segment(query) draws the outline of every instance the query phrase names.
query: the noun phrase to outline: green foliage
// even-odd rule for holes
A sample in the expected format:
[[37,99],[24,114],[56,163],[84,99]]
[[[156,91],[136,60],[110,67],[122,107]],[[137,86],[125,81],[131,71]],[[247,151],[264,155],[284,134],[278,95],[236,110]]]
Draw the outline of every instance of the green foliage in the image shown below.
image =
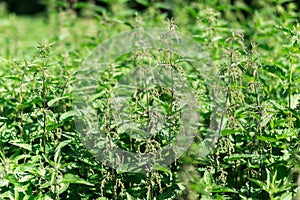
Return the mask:
[[[81,17],[68,7],[66,1],[53,1],[48,2],[48,16],[30,17],[19,17],[2,11],[4,6],[0,3],[0,92],[0,199],[263,199],[300,199],[300,114],[299,110],[300,106],[300,40],[299,9],[294,1],[253,1],[250,6],[244,1],[199,1],[161,1],[132,1],[146,8],[142,13],[130,7],[130,1],[107,1],[107,8],[86,3],[76,4],[75,8],[83,9]],[[217,66],[220,83],[224,86],[225,107],[222,116],[222,130],[218,139],[207,156],[203,158],[199,150],[205,137],[209,132],[210,115],[212,111],[208,88],[204,80],[196,69],[191,71],[188,78],[201,106],[200,117],[203,121],[193,144],[185,154],[169,166],[154,165],[152,172],[143,173],[129,173],[113,169],[100,162],[87,150],[74,123],[77,114],[72,107],[72,85],[83,61],[98,44],[120,32],[139,27],[166,27],[169,25],[190,36],[210,53],[212,65]],[[132,96],[128,118],[135,119],[142,127],[147,124],[148,111],[160,105],[170,117],[166,126],[159,124],[161,131],[150,143],[145,142],[145,134],[129,124],[115,128],[118,122],[109,119],[110,103],[117,82],[123,79],[121,74],[138,65],[143,66],[153,60],[173,66],[168,70],[181,70],[175,66],[189,61],[175,57],[173,63],[169,63],[168,52],[153,58],[145,58],[145,54],[129,55],[116,59],[118,64],[108,69],[98,81],[97,92],[94,97],[99,109],[99,125],[119,146],[129,151],[149,152],[149,150],[166,146],[179,129],[178,119],[179,111],[172,91],[147,83],[148,90],[139,90]],[[132,134],[125,134],[127,129],[132,129]],[[174,16],[175,22],[166,18],[170,16]]]

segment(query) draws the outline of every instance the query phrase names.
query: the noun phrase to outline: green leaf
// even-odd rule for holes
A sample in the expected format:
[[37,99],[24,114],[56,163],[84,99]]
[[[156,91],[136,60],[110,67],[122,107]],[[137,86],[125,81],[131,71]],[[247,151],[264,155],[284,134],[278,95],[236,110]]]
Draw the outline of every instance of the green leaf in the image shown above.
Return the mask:
[[171,170],[165,167],[157,165],[155,165],[151,167],[153,168],[151,169],[164,172],[168,174],[171,174]]
[[72,111],[68,111],[64,113],[60,116],[60,121],[65,121],[66,119],[77,115],[77,112],[74,110],[70,110]]
[[280,104],[281,103],[274,100],[270,100],[270,104],[271,103],[278,109],[284,111],[285,109],[285,107]]
[[293,193],[291,192],[286,192],[282,194],[279,198],[280,199],[288,200],[292,200],[293,198]]
[[215,186],[213,186],[211,191],[215,193],[236,193],[238,192],[233,189],[227,187],[214,185]]
[[263,115],[262,118],[261,126],[263,127],[267,125],[270,121],[274,115],[273,113],[269,114],[271,113],[267,113]]
[[17,76],[11,76],[7,77],[4,77],[11,80],[20,81],[22,80],[22,78]]
[[251,158],[254,156],[250,154],[233,154],[229,156],[225,156],[224,159],[226,161],[232,161],[244,159]]
[[58,159],[61,153],[61,150],[64,146],[68,145],[71,141],[72,140],[68,140],[66,141],[60,142],[56,148],[55,152],[54,161],[55,163],[59,163],[61,161]]
[[256,179],[248,178],[249,180],[255,183],[263,189],[267,191],[266,189],[268,188],[266,183],[265,183],[261,181]]
[[34,174],[35,172],[36,164],[28,163],[22,163],[24,164],[19,164],[16,168],[14,172],[21,172],[19,173],[29,172]]
[[81,178],[76,175],[72,174],[65,174],[61,180],[60,183],[66,183],[81,184],[85,185],[94,186],[94,184],[90,183],[87,181]]
[[274,76],[274,75],[280,78],[284,78],[286,76],[286,72],[284,68],[283,68],[278,65],[267,64],[263,66],[263,69],[271,73],[272,76]]
[[282,31],[287,33],[292,36],[295,35],[294,31],[293,31],[290,29],[282,26],[276,25],[274,26]]
[[298,106],[300,98],[300,94],[295,94],[291,96],[291,106],[290,104],[291,109],[294,109]]
[[42,188],[44,188],[42,189],[50,187],[50,182],[46,182],[44,183],[39,187]]
[[7,191],[1,194],[0,195],[0,199],[6,199],[7,198],[11,200],[15,200],[15,199],[12,193],[10,192],[12,191]]
[[17,163],[18,163],[18,161],[28,158],[33,158],[33,157],[27,154],[15,155],[15,154],[11,156],[10,159],[11,160]]
[[0,116],[0,121],[4,121],[8,119],[8,118]]
[[273,142],[277,142],[276,138],[265,136],[257,136],[257,139],[262,141]]
[[57,102],[63,99],[68,98],[68,96],[62,96],[64,97],[59,97],[51,100],[46,104],[50,107],[51,107]]
[[118,127],[118,132],[122,133],[126,132],[129,135],[135,138],[146,138],[148,133],[147,132],[140,129],[135,125],[137,124],[131,123],[125,123],[127,124],[122,124],[122,125]]
[[136,0],[136,2],[144,6],[149,6],[149,2],[146,0]]
[[154,7],[157,8],[171,10],[172,8],[172,3],[166,2],[158,2],[154,4]]
[[61,194],[67,190],[70,184],[68,183],[60,183],[59,186],[58,191],[57,189],[58,194]]
[[22,186],[22,184],[20,184],[19,180],[16,178],[14,174],[7,174],[2,178],[6,180],[7,180],[16,187],[19,188],[23,187]]
[[40,193],[39,194],[35,196],[34,200],[53,200],[49,195]]
[[16,146],[20,147],[29,151],[32,151],[32,146],[28,144],[22,143],[17,143],[17,141],[10,141],[9,143]]
[[239,131],[237,130],[229,129],[225,129],[223,130],[222,130],[221,134],[223,135],[221,136],[226,136],[234,134]]

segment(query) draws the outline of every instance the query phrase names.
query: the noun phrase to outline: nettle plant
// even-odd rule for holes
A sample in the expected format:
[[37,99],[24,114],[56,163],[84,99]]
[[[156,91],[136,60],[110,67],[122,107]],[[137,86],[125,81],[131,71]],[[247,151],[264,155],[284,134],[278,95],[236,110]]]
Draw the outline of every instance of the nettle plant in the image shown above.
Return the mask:
[[[120,55],[110,63],[104,67],[100,56],[85,62],[87,67],[78,71],[78,79],[75,85],[78,91],[74,96],[75,102],[75,107],[78,112],[76,123],[86,145],[99,160],[112,168],[102,180],[103,188],[111,186],[111,193],[110,198],[128,197],[137,198],[141,195],[147,199],[164,198],[175,198],[178,192],[179,186],[173,172],[178,170],[181,162],[178,158],[189,146],[193,139],[193,134],[197,134],[200,125],[194,112],[198,113],[201,108],[196,104],[209,105],[209,97],[200,97],[207,83],[199,82],[200,70],[193,66],[192,60],[187,57],[182,56],[181,42],[186,42],[176,32],[177,26],[170,20],[169,30],[162,32],[154,37],[159,37],[158,47],[152,44],[152,40],[148,38],[142,38],[148,34],[139,34],[140,29],[133,31],[129,38],[134,37],[135,41],[141,43],[136,50]],[[130,175],[135,179],[125,181],[129,172],[139,173]],[[99,47],[101,54],[97,50],[97,55],[105,56],[101,48],[108,48],[104,45]],[[138,183],[134,180],[140,177],[144,173],[144,180]],[[114,47],[114,40],[108,44]],[[190,94],[190,87],[196,92]],[[127,42],[126,37],[120,38]],[[121,44],[116,48],[122,48]]]
[[[71,118],[72,114],[71,107],[71,96],[68,90],[70,77],[67,72],[60,73],[66,78],[63,79],[53,72],[53,66],[57,61],[51,53],[50,49],[53,44],[45,42],[41,42],[37,49],[37,53],[31,61],[19,61],[7,62],[8,69],[12,69],[10,76],[3,77],[9,83],[5,85],[3,96],[1,96],[2,103],[1,112],[2,119],[1,130],[0,150],[1,168],[0,172],[1,180],[0,197],[11,199],[42,199],[46,198],[57,199],[61,197],[60,195],[68,189],[71,182],[74,183],[92,186],[92,184],[70,172],[71,161],[65,156],[69,153],[69,158],[73,155],[70,150],[70,144],[75,145],[78,152],[82,147],[76,145],[80,142],[79,138],[74,137],[74,133],[69,132],[72,128]],[[64,70],[63,66],[60,70]],[[65,151],[61,151],[64,147]]]
[[[292,35],[292,53],[288,58],[289,62],[286,66],[286,59],[281,59],[282,63],[268,64],[262,62],[257,49],[257,44],[252,42],[247,47],[243,34],[234,32],[230,38],[224,41],[222,50],[223,54],[222,62],[214,62],[220,67],[219,75],[225,86],[224,93],[226,97],[225,115],[223,117],[225,126],[215,147],[207,159],[188,160],[187,164],[194,163],[187,174],[193,174],[193,178],[182,178],[186,184],[190,183],[190,188],[198,193],[202,199],[211,198],[224,198],[245,199],[249,198],[272,199],[291,199],[295,197],[296,183],[296,175],[294,171],[298,169],[299,139],[299,127],[298,98],[298,90],[292,85],[297,85],[297,66],[294,62],[294,57],[297,57],[297,49],[295,45],[297,39],[296,32],[289,29],[280,28]],[[268,84],[273,79],[273,85]],[[193,150],[190,155],[194,155]]]
[[[180,56],[176,34],[169,40],[161,35],[160,48],[147,48],[145,40],[139,40],[145,47],[120,55],[95,77],[96,88],[90,100],[96,111],[96,123],[104,138],[100,138],[98,132],[81,134],[74,122],[82,118],[73,107],[75,96],[71,92],[76,82],[76,75],[81,72],[79,68],[87,52],[101,41],[122,30],[135,27],[134,23],[155,26],[165,18],[151,7],[149,16],[136,14],[131,19],[126,11],[114,16],[109,13],[89,18],[88,23],[83,19],[77,18],[74,12],[68,10],[55,12],[56,1],[49,1],[52,6],[49,25],[41,24],[35,31],[56,30],[54,37],[55,44],[40,42],[34,56],[29,56],[24,60],[16,59],[23,51],[22,36],[16,34],[23,29],[17,16],[10,16],[8,22],[1,24],[2,30],[0,41],[3,45],[0,72],[0,199],[274,199],[288,199],[299,198],[299,160],[299,25],[292,26],[296,14],[292,9],[285,11],[284,2],[268,2],[257,11],[238,2],[233,6],[219,6],[220,2],[202,3],[193,2],[186,10],[175,8],[174,14],[185,26],[180,28],[191,31],[196,42],[207,47],[210,59],[207,64],[216,66],[218,70],[216,74],[225,99],[224,113],[220,113],[222,131],[208,156],[202,149],[203,141],[209,135],[213,109],[209,84],[201,72],[194,67],[190,59]],[[194,93],[195,105],[201,123],[194,125],[197,129],[193,143],[186,153],[169,165],[163,165],[164,158],[175,158],[180,154],[175,151],[159,151],[170,146],[182,132],[182,117],[187,107],[182,101],[185,82]],[[114,154],[116,149],[122,149],[135,155],[127,157],[121,154]],[[178,28],[171,20],[167,33]],[[247,10],[249,16],[242,17],[240,7]],[[31,31],[23,37],[36,39]],[[104,155],[110,158],[105,162],[99,162]],[[133,160],[130,165],[125,165],[129,159]],[[82,29],[87,29],[90,34],[86,34]],[[88,30],[89,23],[95,25]],[[154,162],[150,159],[155,157],[159,158]],[[168,4],[154,4],[158,7]],[[282,25],[273,26],[274,22]],[[272,15],[275,10],[278,16]],[[91,142],[87,146],[86,139]]]

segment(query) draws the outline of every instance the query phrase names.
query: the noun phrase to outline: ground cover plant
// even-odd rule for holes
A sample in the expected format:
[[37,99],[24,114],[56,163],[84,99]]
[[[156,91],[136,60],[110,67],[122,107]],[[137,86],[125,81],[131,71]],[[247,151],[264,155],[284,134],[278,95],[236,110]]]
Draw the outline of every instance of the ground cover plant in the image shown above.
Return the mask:
[[[43,3],[48,10],[34,16],[20,16],[6,12],[5,3],[0,3],[0,143],[0,199],[273,199],[300,199],[300,154],[299,150],[300,126],[300,86],[300,40],[300,7],[296,1],[280,0],[255,1],[251,2],[239,0],[205,1],[105,1],[101,3],[61,1],[52,0]],[[190,147],[169,166],[156,165],[154,170],[143,173],[128,172],[113,168],[105,162],[100,162],[86,145],[75,123],[78,114],[74,108],[74,86],[83,63],[97,45],[122,32],[142,27],[158,27],[180,32],[191,38],[208,53],[207,65],[214,66],[224,98],[224,105],[220,117],[221,130],[217,139],[205,156],[201,156],[203,141],[210,132],[213,108],[208,84],[197,69],[184,70],[189,61],[182,59],[171,51],[151,52],[144,51],[125,54],[114,61],[96,81],[97,85],[95,99],[97,104],[99,125],[106,135],[108,142],[113,142],[127,151],[146,153],[167,146],[179,131],[180,104],[174,91],[148,83],[145,74],[152,74],[145,66],[166,66],[172,88],[182,79],[187,79],[200,106],[196,108],[202,121]],[[141,78],[139,85],[144,90],[137,91],[129,102],[129,117],[142,127],[147,127],[149,123],[156,124],[159,134],[152,138],[132,136],[123,129],[118,129],[118,122],[112,118],[113,106],[111,102],[122,73],[137,67]],[[150,115],[157,107],[163,108],[167,123],[152,122]],[[177,71],[178,76],[170,76]]]

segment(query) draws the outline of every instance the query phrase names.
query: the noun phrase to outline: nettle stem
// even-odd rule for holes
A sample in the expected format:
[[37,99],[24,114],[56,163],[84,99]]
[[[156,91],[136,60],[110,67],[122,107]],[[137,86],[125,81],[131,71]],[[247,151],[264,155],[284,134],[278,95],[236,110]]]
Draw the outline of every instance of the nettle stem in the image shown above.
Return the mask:
[[[256,125],[257,123],[256,129],[256,133],[259,133],[260,138],[262,135],[262,131],[261,122],[262,112],[260,102],[259,89],[260,85],[258,81],[259,81],[258,69],[254,65],[253,61],[252,60],[253,54],[253,50],[250,50],[250,65],[253,70],[254,67],[254,73],[255,81],[253,84],[255,97],[256,111],[259,116],[257,118]],[[259,141],[258,143],[261,160],[260,158],[260,167],[261,179],[263,182],[263,175],[264,173],[262,163],[263,152],[263,148],[262,141]],[[262,199],[264,199],[264,193],[262,190]]]
[[[149,176],[149,185],[150,199],[154,199],[153,188],[152,182],[151,161],[151,154],[150,152],[152,148],[151,147],[151,136],[150,132],[151,128],[150,126],[151,122],[150,115],[149,94],[149,90],[147,80],[147,71],[145,58],[143,55],[143,59],[142,63],[143,65],[142,67],[144,79],[144,89],[146,93],[146,114],[147,120],[146,131],[148,135],[147,138],[147,147],[146,147],[148,159],[147,162],[147,170],[149,170],[148,174]],[[144,50],[146,54],[146,50]],[[150,67],[152,66],[148,66],[148,68]]]
[[19,109],[20,118],[20,134],[22,137],[24,133],[23,132],[23,93],[22,95],[23,91],[22,92],[23,88],[23,84],[25,75],[25,70],[26,70],[25,66],[21,66],[22,73],[21,82],[20,80],[20,85],[19,100],[20,104],[19,102],[20,110]]
[[[248,63],[250,67],[253,72],[254,82],[249,83],[248,87],[252,86],[253,87],[253,91],[255,98],[255,103],[254,101],[255,107],[254,111],[256,116],[256,117],[253,118],[253,123],[257,124],[255,128],[255,132],[259,134],[260,138],[262,135],[262,119],[263,111],[261,106],[260,93],[259,72],[258,74],[259,61],[257,64],[257,61],[253,61],[253,53],[255,53],[255,44],[251,43],[251,48],[252,48],[248,53]],[[257,134],[255,134],[255,136],[253,144],[258,144],[258,148],[257,152],[259,153],[260,157],[259,165],[260,179],[262,181],[264,181],[264,177],[263,162],[262,163],[263,157],[263,141],[258,140],[258,142],[256,142]],[[265,199],[265,193],[263,190],[261,193],[261,199]],[[251,193],[251,182],[249,182],[249,196]],[[249,170],[249,174],[250,178],[252,178],[250,168]]]
[[[69,76],[70,77],[66,78],[67,75],[66,67],[66,63],[64,62],[61,63],[62,67],[62,79],[63,79],[67,78],[62,88],[62,90],[60,94],[60,98],[64,98],[62,97],[66,94],[68,85],[70,82],[71,77]],[[59,105],[58,109],[57,122],[59,124],[61,123],[60,118],[62,114],[62,113],[66,112],[66,107],[63,103],[63,99],[59,100]],[[61,141],[61,137],[62,127],[59,127],[55,130],[57,130],[57,139],[59,143]]]
[[292,84],[293,68],[293,61],[294,63],[293,58],[293,54],[291,57],[291,60],[289,72],[289,77],[288,92],[288,104],[290,110],[291,108],[291,104],[292,88]]
[[38,47],[38,55],[41,59],[41,63],[42,81],[42,92],[41,97],[43,104],[43,131],[42,140],[43,150],[45,154],[46,152],[46,142],[47,128],[46,130],[47,124],[47,109],[46,90],[46,69],[48,56],[50,52],[50,46],[53,44],[47,44],[49,43],[45,41],[41,43],[40,44]]
[[47,121],[46,104],[46,88],[45,84],[46,80],[45,71],[46,60],[44,56],[42,59],[42,90],[43,106],[43,119],[44,117],[43,124],[43,143],[44,153],[46,153],[46,125]]
[[[107,90],[106,107],[104,120],[106,136],[108,141],[109,145],[108,144],[109,152],[107,153],[114,152],[113,143],[113,138],[111,126],[111,116],[110,111],[111,113],[112,95],[111,97],[112,91],[112,85],[108,86]],[[117,198],[117,185],[115,169],[112,166],[111,169],[111,187],[113,194],[113,199],[116,200]],[[114,66],[113,65],[109,67],[108,74],[110,81],[114,70]],[[114,165],[116,161],[116,158],[115,153],[113,159],[114,159],[112,164]]]
[[[293,94],[291,93],[293,93],[292,89],[293,79],[293,66],[294,62],[293,55],[291,55],[291,60],[289,72],[289,76],[288,93],[288,102],[289,112],[290,110],[289,115],[289,125],[291,129],[293,126],[293,122],[291,108],[292,104],[291,99]],[[291,136],[290,139],[290,145],[292,145],[292,140],[293,136]]]
[[[226,86],[226,92],[224,106],[225,106],[223,111],[222,114],[220,122],[218,129],[218,136],[221,136],[221,132],[223,125],[225,121],[225,118],[227,114],[228,107],[228,103],[230,103],[231,95],[231,67],[233,63],[233,58],[234,52],[232,44],[233,42],[234,41],[230,40],[230,50],[229,61],[229,65],[227,68],[227,73],[228,71],[227,77],[228,75]],[[217,176],[218,170],[218,163],[216,163],[215,168],[214,177],[214,181],[217,182],[217,180],[218,174]]]
[[172,116],[173,110],[174,93],[174,74],[172,60],[172,51],[173,50],[169,49],[169,64],[170,70],[171,82],[172,86],[171,91],[170,108],[170,114],[169,112],[170,122],[170,132],[168,136],[169,137],[168,140],[168,144],[170,148],[171,142],[171,140],[174,133],[173,132],[173,114]]

